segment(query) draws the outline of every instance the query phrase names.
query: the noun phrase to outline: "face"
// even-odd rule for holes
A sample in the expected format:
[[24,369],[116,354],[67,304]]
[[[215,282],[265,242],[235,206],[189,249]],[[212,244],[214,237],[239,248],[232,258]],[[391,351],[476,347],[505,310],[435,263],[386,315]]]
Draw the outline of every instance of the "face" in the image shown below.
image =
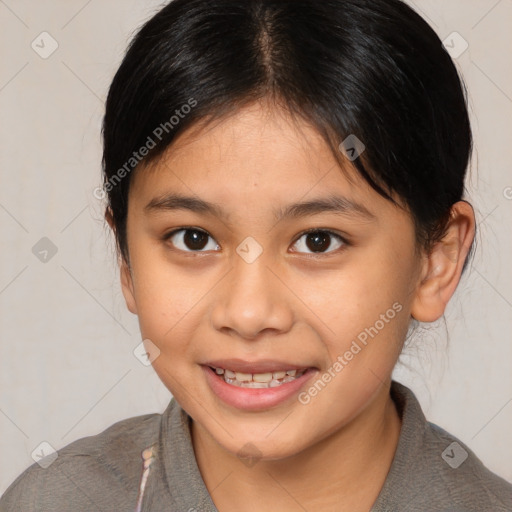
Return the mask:
[[343,172],[326,144],[311,126],[294,124],[284,113],[270,112],[261,105],[252,105],[208,129],[184,133],[157,163],[136,172],[131,185],[127,229],[130,269],[125,265],[122,270],[123,292],[130,310],[138,315],[142,336],[161,351],[152,364],[159,377],[200,428],[225,449],[235,454],[250,442],[264,458],[281,458],[300,452],[353,422],[374,400],[393,369],[407,330],[419,267],[411,215],[374,192],[351,168],[348,160]]

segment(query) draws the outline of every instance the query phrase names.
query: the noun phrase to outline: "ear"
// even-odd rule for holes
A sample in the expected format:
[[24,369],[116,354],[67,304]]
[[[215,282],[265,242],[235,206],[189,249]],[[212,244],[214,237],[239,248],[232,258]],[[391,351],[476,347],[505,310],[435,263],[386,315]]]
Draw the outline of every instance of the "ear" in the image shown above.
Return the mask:
[[[136,301],[135,303],[133,281],[129,264],[122,255],[119,257],[120,271],[120,278],[123,296],[124,296],[127,307],[132,314],[137,314]],[[105,211],[105,219],[112,230],[115,237],[116,228],[111,208],[107,207]]]
[[106,221],[114,233],[116,229],[113,217],[112,209],[109,207],[108,206],[105,210],[104,216]]
[[[132,272],[129,264],[121,254],[119,257],[119,263],[121,278],[121,287],[126,305],[130,312],[136,315],[137,313],[137,305],[135,301],[135,295],[133,291],[133,283]],[[115,235],[116,227],[111,207],[107,207],[105,211],[105,219]],[[120,254],[120,250],[118,246],[118,254]]]
[[465,201],[459,201],[452,206],[445,236],[435,244],[430,253],[425,256],[422,266],[420,279],[416,289],[411,311],[412,317],[421,322],[433,322],[441,317],[459,282],[465,261],[471,247],[475,234],[475,219],[473,209],[470,204]]
[[134,292],[133,279],[131,274],[131,270],[129,265],[123,258],[120,264],[120,276],[122,291],[127,307],[132,314],[137,314],[137,310]]

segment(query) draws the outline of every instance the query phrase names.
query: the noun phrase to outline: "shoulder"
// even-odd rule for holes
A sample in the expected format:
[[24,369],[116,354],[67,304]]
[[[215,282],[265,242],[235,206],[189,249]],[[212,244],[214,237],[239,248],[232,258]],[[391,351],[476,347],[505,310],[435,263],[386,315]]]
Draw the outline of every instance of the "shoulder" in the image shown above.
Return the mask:
[[426,466],[432,465],[434,470],[428,471],[428,478],[435,479],[443,495],[459,503],[463,503],[467,510],[479,510],[486,509],[496,511],[512,511],[512,484],[490,471],[481,461],[478,457],[465,443],[439,426],[428,421],[425,430],[425,458]]
[[512,512],[512,485],[486,468],[473,451],[459,439],[440,427],[426,420],[420,405],[413,391],[393,380],[391,394],[402,419],[400,436],[394,459],[378,501],[372,512],[378,512],[392,510],[407,510],[411,512],[430,510],[446,512],[480,512],[485,509],[495,512]]
[[78,439],[28,467],[22,474],[17,477],[0,499],[0,512],[22,511],[27,512],[33,511],[68,510],[71,504],[74,511],[89,510],[114,510],[131,509],[136,500],[142,465],[141,453],[148,446],[158,441],[162,414],[147,414],[126,419],[115,423],[99,434]]

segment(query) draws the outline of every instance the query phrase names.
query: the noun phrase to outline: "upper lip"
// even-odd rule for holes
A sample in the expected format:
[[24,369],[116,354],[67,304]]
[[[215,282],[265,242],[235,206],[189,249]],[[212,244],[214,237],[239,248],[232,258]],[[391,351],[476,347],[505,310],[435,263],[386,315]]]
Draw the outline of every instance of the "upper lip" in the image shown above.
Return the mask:
[[283,361],[263,359],[255,361],[248,361],[235,358],[230,359],[212,360],[204,363],[204,366],[209,366],[215,368],[227,369],[235,372],[256,374],[254,373],[267,373],[290,370],[301,370],[309,368],[311,366],[291,363]]

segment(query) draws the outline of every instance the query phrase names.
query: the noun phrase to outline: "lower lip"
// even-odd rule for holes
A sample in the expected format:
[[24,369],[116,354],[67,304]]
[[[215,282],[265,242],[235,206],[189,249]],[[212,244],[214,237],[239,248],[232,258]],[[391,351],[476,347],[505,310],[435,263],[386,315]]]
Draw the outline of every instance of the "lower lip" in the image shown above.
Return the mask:
[[304,374],[290,382],[284,383],[279,386],[270,388],[245,388],[226,383],[223,377],[217,375],[209,366],[201,366],[204,372],[208,383],[215,395],[229,405],[236,408],[251,411],[264,410],[279,405],[293,396],[298,393],[301,388],[317,371],[310,368],[304,372]]

